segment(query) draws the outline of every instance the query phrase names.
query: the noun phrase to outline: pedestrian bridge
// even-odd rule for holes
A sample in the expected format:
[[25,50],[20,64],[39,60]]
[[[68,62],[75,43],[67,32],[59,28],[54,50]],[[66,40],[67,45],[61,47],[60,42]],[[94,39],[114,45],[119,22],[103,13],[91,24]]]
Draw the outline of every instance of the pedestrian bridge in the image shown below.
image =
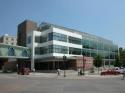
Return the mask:
[[26,59],[30,58],[30,55],[31,53],[29,48],[15,45],[11,45],[0,43],[0,58],[12,58],[16,59],[14,58],[19,59]]

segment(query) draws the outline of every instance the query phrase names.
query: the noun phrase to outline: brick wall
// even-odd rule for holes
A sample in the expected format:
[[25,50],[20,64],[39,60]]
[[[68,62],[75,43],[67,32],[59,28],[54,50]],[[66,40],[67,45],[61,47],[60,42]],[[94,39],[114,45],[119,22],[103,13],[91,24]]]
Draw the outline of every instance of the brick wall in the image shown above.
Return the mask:
[[[76,68],[81,68],[82,69],[84,67],[85,70],[90,70],[93,67],[93,58],[92,57],[84,57],[84,59],[83,59],[83,57],[80,58],[80,57],[76,59]],[[83,61],[84,60],[84,61]],[[83,63],[84,62],[84,63]]]

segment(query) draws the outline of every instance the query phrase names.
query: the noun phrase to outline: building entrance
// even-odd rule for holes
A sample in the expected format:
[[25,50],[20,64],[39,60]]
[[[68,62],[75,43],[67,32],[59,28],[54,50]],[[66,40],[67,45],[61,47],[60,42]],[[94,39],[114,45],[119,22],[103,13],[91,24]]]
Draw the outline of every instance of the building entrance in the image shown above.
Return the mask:
[[74,69],[74,66],[75,62],[71,60],[69,60],[65,62],[61,61],[55,61],[51,62],[53,61],[47,62],[36,62],[35,65],[35,69],[38,70],[52,70],[63,69],[61,70],[66,69]]

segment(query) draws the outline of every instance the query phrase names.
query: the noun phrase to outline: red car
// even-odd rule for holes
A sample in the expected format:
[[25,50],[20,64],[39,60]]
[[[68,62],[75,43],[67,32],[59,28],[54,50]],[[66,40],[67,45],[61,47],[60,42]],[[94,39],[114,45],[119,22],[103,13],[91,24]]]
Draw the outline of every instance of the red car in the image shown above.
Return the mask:
[[110,70],[103,71],[102,70],[101,75],[119,75],[121,73],[115,70],[109,69]]

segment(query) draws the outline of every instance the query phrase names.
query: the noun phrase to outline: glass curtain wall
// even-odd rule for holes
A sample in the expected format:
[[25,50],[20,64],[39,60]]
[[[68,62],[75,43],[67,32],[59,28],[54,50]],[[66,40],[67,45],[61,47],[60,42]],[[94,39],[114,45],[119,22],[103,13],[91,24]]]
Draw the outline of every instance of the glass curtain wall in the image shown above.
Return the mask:
[[47,40],[52,41],[50,40],[55,40],[65,42],[67,42],[67,35],[62,34],[54,32],[51,33],[50,32],[48,37],[50,38]]
[[64,46],[56,45],[48,45],[50,46],[40,47],[36,47],[35,50],[35,54],[40,55],[52,53],[60,53],[67,54],[68,52],[68,47]]
[[82,42],[83,48],[83,52],[82,50],[83,55],[91,57],[95,57],[98,53],[100,55],[105,59],[115,59],[116,55],[117,57],[118,50],[118,46],[113,44],[113,43],[110,42],[105,40],[97,39],[93,38],[93,39],[89,37],[85,36],[87,37],[84,36]]
[[77,38],[75,37],[69,36],[62,34],[54,32],[52,32],[45,35],[41,36],[36,36],[35,38],[35,42],[39,43],[43,43],[48,41],[55,40],[63,42],[68,42],[73,44],[82,45],[83,47],[83,49],[74,48],[72,47],[68,47],[57,45],[51,45],[44,47],[36,47],[35,52],[36,54],[40,54],[55,53],[62,53],[67,54],[69,50],[69,54],[82,55],[82,54],[89,57],[94,57],[98,54],[102,56],[105,59],[115,59],[118,54],[118,46],[113,44],[112,42],[107,40],[96,37],[92,37],[91,35],[83,35],[82,39]]

